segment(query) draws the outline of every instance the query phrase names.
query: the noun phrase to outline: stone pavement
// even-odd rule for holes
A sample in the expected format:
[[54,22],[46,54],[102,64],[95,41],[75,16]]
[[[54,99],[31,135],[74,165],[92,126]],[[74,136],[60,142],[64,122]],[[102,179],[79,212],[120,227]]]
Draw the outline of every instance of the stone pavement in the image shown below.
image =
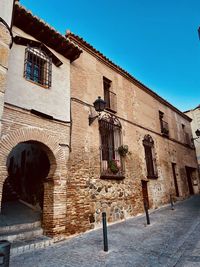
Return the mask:
[[10,267],[41,267],[45,266],[52,267],[99,267],[103,266],[113,267],[111,266],[120,267],[170,267],[174,266],[179,267],[200,267],[200,195],[196,195],[184,201],[175,204],[175,211],[171,210],[169,206],[155,211],[150,214],[151,226],[145,224],[146,221],[144,216],[133,218],[120,223],[110,225],[108,228],[109,252],[103,252],[102,235],[102,229],[89,232],[59,243],[47,248],[41,249],[16,256],[11,259]]

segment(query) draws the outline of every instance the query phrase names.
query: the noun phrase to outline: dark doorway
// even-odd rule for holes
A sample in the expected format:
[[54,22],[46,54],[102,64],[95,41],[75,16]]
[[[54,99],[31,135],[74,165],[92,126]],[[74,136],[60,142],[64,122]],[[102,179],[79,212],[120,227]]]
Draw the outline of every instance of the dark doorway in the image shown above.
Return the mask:
[[149,205],[148,190],[147,184],[148,182],[143,180],[141,181],[142,185],[142,191],[144,204],[145,202],[149,210]]
[[19,144],[13,148],[8,157],[7,162],[8,176],[4,183],[3,189],[2,204],[7,203],[10,201],[20,201],[33,207],[37,210],[41,210],[42,212],[43,206],[44,185],[44,180],[47,176],[49,172],[50,166],[49,160],[45,152],[41,148],[39,143],[35,142],[25,142]]
[[194,193],[192,181],[192,173],[194,170],[195,169],[186,166],[185,169],[186,167],[186,173],[187,177],[188,187],[190,195],[193,195]]
[[177,180],[176,173],[176,163],[172,163],[172,168],[173,174],[174,184],[177,198],[178,196],[179,198],[179,192]]

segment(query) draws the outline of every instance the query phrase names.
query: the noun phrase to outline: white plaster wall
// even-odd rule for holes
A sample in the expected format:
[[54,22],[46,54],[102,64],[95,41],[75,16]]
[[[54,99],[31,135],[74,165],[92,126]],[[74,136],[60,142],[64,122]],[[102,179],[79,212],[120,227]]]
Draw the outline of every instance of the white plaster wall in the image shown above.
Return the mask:
[[[192,129],[192,133],[194,139],[195,138],[197,137],[195,133],[196,130],[199,129],[200,129],[200,109],[198,108],[194,110],[192,110],[186,113],[186,115],[188,115],[192,120],[191,125]],[[197,158],[199,166],[200,164],[200,138],[196,140],[194,140],[194,144],[196,149]]]
[[[36,110],[52,116],[56,119],[64,121],[70,121],[70,61],[61,55],[49,48],[63,63],[60,67],[56,67],[52,62],[52,86],[49,88],[45,88],[29,81],[28,81],[23,77],[24,67],[25,46],[19,45],[14,44],[10,54],[8,69],[7,86],[7,90],[5,96],[5,102],[23,108]],[[31,39],[36,40],[16,27],[13,27],[13,31],[14,35],[19,35]]]
[[11,24],[12,13],[13,5],[13,0],[0,0],[0,17],[2,17],[10,27]]

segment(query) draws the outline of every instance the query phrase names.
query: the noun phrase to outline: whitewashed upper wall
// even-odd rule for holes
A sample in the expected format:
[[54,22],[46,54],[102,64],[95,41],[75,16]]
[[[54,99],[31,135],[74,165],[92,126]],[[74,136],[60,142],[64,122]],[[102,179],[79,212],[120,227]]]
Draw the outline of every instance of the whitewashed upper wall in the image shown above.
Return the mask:
[[0,17],[4,19],[9,26],[11,25],[12,14],[13,4],[13,0],[0,0]]
[[[198,129],[200,129],[200,110],[198,107],[197,109],[188,111],[187,113],[186,111],[186,115],[188,115],[192,120],[191,124],[193,137],[195,138],[197,137],[195,131]],[[199,138],[198,140],[194,140],[194,144],[196,149],[196,152],[199,165],[200,163],[200,147]]]
[[[10,54],[8,71],[7,84],[7,88],[5,96],[5,102],[23,108],[36,110],[54,117],[56,119],[64,121],[70,121],[70,61],[61,55],[57,53],[53,50],[49,48],[63,63],[60,67],[56,67],[52,62],[52,84],[50,88],[45,88],[29,81],[28,81],[23,77],[25,52],[26,47],[21,45],[14,44]],[[13,27],[13,31],[14,35],[18,35],[27,38],[37,40],[15,27]]]

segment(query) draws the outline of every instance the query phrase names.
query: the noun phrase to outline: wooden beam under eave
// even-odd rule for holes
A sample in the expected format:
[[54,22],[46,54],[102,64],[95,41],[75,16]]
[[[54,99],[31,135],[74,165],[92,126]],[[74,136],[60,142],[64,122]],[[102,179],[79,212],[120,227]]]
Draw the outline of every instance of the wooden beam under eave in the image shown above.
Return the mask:
[[77,47],[76,49],[72,55],[71,56],[70,61],[71,63],[77,59],[78,57],[79,59],[80,54],[84,51],[80,51]]
[[71,56],[74,52],[74,48],[75,49],[70,43],[68,46],[70,48],[65,48],[65,54],[64,52],[65,56],[65,57],[69,58],[71,61]]

